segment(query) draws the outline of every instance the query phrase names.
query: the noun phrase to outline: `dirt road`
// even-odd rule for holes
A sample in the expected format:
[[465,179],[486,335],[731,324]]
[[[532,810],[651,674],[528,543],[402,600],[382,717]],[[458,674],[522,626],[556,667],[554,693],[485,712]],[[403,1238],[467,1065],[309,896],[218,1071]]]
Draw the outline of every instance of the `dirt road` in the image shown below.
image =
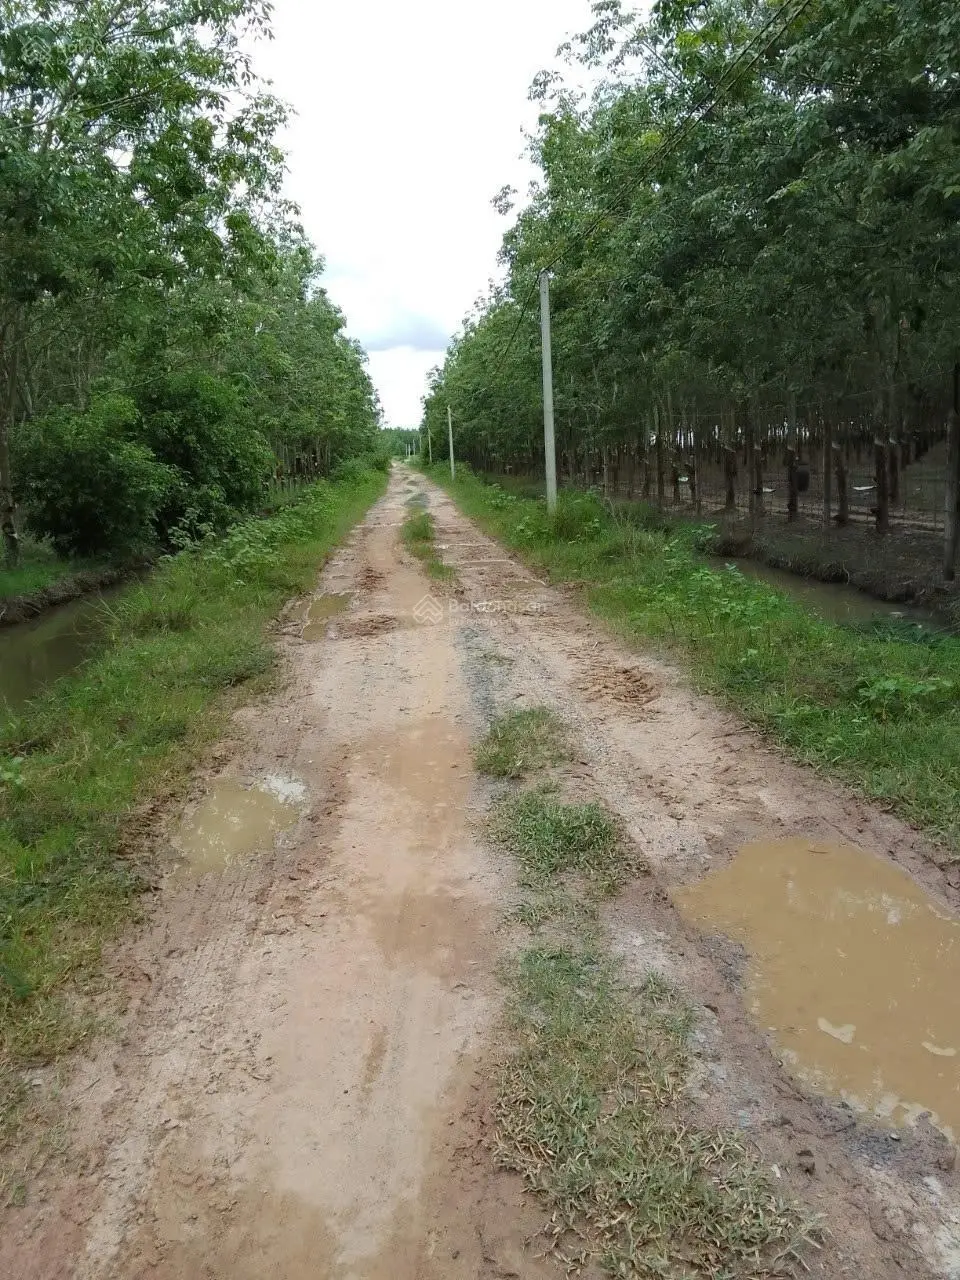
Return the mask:
[[[473,775],[471,745],[493,714],[515,706],[552,705],[576,733],[575,786],[618,812],[652,868],[605,910],[610,943],[628,971],[657,967],[681,986],[700,1009],[691,1104],[703,1122],[742,1126],[789,1193],[823,1217],[828,1239],[807,1261],[814,1275],[960,1277],[960,1197],[950,1144],[928,1123],[891,1134],[793,1082],[742,1000],[737,952],[676,911],[681,886],[728,862],[747,841],[787,836],[852,841],[896,861],[942,899],[952,893],[908,829],[778,757],[659,663],[628,651],[582,614],[569,594],[546,587],[468,523],[434,486],[398,467],[386,495],[324,571],[312,610],[291,609],[278,639],[289,671],[282,693],[249,709],[184,814],[172,814],[161,854],[164,874],[143,931],[110,960],[116,986],[127,998],[119,1032],[76,1066],[59,1100],[67,1137],[0,1230],[0,1275],[33,1280],[229,1279],[430,1280],[563,1274],[536,1246],[544,1212],[509,1174],[495,1171],[488,1148],[488,1065],[498,1049],[498,959],[511,940],[501,922],[514,893],[513,868],[478,831],[489,790]],[[427,580],[397,541],[406,506],[420,492],[435,515],[442,558],[457,569],[459,590],[432,598]]]

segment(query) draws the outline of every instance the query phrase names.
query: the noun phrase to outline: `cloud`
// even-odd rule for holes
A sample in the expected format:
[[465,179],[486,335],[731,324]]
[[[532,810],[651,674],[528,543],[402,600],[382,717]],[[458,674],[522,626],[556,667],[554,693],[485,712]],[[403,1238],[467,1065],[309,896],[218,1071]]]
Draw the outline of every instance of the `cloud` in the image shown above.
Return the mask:
[[369,371],[378,389],[387,414],[387,426],[418,427],[422,417],[422,398],[426,391],[430,370],[443,363],[444,350],[418,351],[402,347],[370,353]]
[[521,129],[535,126],[539,106],[526,100],[530,82],[569,33],[592,24],[590,0],[486,0],[483,5],[456,4],[449,0],[369,0],[365,5],[321,3],[317,0],[275,0],[275,41],[256,45],[254,63],[296,111],[281,139],[290,154],[286,194],[301,206],[303,224],[328,263],[323,283],[345,314],[349,333],[367,348],[389,422],[407,426],[426,387],[426,375],[497,268],[496,255],[506,223],[491,207],[491,198],[505,183],[525,191],[531,174]]
[[401,348],[418,352],[430,352],[445,351],[451,336],[439,321],[425,316],[408,314],[398,315],[390,325],[366,335],[361,327],[357,327],[358,338],[368,352],[383,352]]

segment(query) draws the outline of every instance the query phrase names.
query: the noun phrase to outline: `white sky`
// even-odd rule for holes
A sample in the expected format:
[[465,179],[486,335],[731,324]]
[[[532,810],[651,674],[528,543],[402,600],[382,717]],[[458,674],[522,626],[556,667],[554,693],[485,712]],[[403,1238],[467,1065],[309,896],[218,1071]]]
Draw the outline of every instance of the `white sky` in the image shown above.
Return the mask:
[[497,269],[496,254],[507,223],[490,206],[491,197],[508,182],[524,194],[530,175],[521,130],[535,124],[537,107],[526,100],[534,74],[553,63],[556,47],[569,35],[586,29],[591,23],[590,0],[365,0],[275,0],[274,42],[256,47],[256,66],[298,114],[281,140],[289,155],[288,195],[300,205],[305,229],[327,260],[325,286],[347,317],[349,331],[370,353],[370,370],[382,398],[387,426],[417,426],[429,369],[441,361],[447,342]]

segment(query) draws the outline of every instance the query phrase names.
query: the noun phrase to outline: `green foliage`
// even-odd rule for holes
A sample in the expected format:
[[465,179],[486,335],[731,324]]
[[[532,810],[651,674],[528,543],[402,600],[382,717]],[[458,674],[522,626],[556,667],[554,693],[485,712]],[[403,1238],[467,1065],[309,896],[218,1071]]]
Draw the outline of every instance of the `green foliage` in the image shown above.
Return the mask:
[[87,556],[106,552],[123,553],[147,547],[155,537],[157,514],[175,485],[174,472],[136,439],[139,416],[131,400],[116,395],[96,398],[85,413],[68,408],[52,412],[44,419],[23,425],[16,442],[18,484],[25,506],[28,527],[40,537],[47,537],[60,555]]
[[[120,552],[155,529],[161,541],[194,536],[263,507],[271,475],[289,489],[331,472],[339,461],[374,450],[380,413],[360,348],[343,334],[344,319],[319,285],[322,265],[279,193],[284,159],[274,140],[286,111],[255,79],[247,50],[250,36],[265,35],[271,6],[264,0],[98,0],[80,5],[0,0],[0,526],[9,559],[16,556],[13,496],[21,495],[63,547],[95,547]],[[100,386],[137,405],[141,418],[109,436],[94,392]],[[4,442],[13,432],[29,445],[29,475],[18,449],[9,470]],[[101,528],[88,518],[103,496],[94,470],[103,461],[102,488],[111,494]],[[139,450],[144,446],[170,471],[159,506],[155,501],[159,472]],[[57,522],[56,509],[64,499],[70,510]],[[78,463],[72,484],[60,474]],[[72,452],[58,459],[58,441]],[[41,445],[50,422],[51,445]]]
[[455,570],[442,562],[437,553],[435,542],[435,529],[433,517],[427,510],[411,511],[405,519],[401,528],[401,535],[405,545],[421,562],[428,575],[439,581],[447,581],[455,577]]
[[529,1189],[545,1200],[551,1215],[551,1233],[565,1262],[577,1270],[592,1263],[616,1277],[762,1277],[785,1274],[788,1261],[798,1260],[806,1235],[800,1215],[779,1197],[768,1175],[738,1133],[700,1131],[690,1124],[683,1101],[694,1013],[680,993],[653,971],[631,990],[616,977],[613,964],[592,949],[568,945],[526,949],[511,976],[510,1028],[517,1044],[502,1066],[498,1079],[496,1156],[502,1166],[520,1173]]
[[200,371],[168,375],[143,395],[140,405],[143,416],[142,436],[156,458],[167,465],[174,477],[160,511],[159,532],[165,542],[174,528],[192,533],[205,528],[222,529],[232,518],[255,509],[262,499],[272,468],[272,457],[266,441],[244,419],[242,401],[236,389],[227,382]]
[[487,472],[543,473],[537,275],[551,265],[557,443],[561,474],[589,484],[601,480],[603,451],[616,456],[649,499],[653,472],[669,487],[673,468],[688,470],[696,452],[719,473],[725,443],[741,451],[740,493],[756,441],[766,468],[781,468],[791,404],[797,405],[800,440],[821,446],[829,419],[836,439],[854,439],[872,449],[875,435],[924,446],[943,432],[960,327],[960,20],[953,0],[825,0],[799,7],[734,0],[632,6],[608,0],[594,6],[595,25],[566,50],[590,68],[591,95],[558,76],[538,80],[539,130],[531,145],[540,178],[503,240],[506,279],[471,315],[433,379],[423,418],[421,450],[429,430],[436,460],[446,456],[446,409],[454,408],[459,456]]
[[149,801],[169,797],[182,785],[206,745],[221,733],[246,684],[269,673],[275,660],[266,625],[290,594],[310,589],[325,555],[384,489],[383,473],[366,472],[336,486],[320,481],[275,516],[238,525],[222,540],[209,539],[165,560],[148,579],[129,588],[110,611],[107,645],[98,656],[12,717],[0,718],[0,1113],[3,1107],[3,1072],[14,1062],[47,1059],[84,1033],[72,1017],[65,987],[71,976],[94,967],[101,942],[128,916],[138,881],[124,852]]
[[510,712],[496,719],[476,749],[475,756],[476,767],[480,772],[492,777],[518,779],[568,759],[570,750],[563,724],[555,712],[544,706]]
[[[788,597],[730,568],[718,570],[705,566],[697,553],[698,530],[641,531],[641,539],[612,558],[607,552],[623,531],[610,510],[600,515],[598,528],[582,524],[576,541],[560,541],[549,528],[543,503],[515,497],[506,502],[497,488],[460,475],[451,490],[467,512],[556,580],[587,582],[590,606],[630,637],[658,639],[685,657],[701,687],[724,694],[753,722],[765,729],[804,760],[832,771],[960,851],[960,638],[944,634],[934,643],[918,643],[914,633],[904,636],[887,627],[881,632],[825,623]],[[438,467],[434,478],[449,487],[449,477]]]
[[631,868],[631,859],[615,822],[598,803],[568,804],[560,801],[548,787],[539,787],[506,797],[499,803],[491,823],[492,832],[519,860],[527,883],[534,886],[548,884],[561,873],[575,871],[591,879],[605,892],[611,892]]

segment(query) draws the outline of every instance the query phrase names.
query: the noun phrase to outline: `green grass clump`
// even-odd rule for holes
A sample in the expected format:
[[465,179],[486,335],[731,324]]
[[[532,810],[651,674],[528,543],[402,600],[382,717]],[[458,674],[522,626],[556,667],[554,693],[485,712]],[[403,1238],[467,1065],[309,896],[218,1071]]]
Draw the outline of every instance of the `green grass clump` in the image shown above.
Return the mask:
[[687,1042],[694,1014],[681,995],[658,975],[651,972],[636,991],[619,983],[611,963],[590,950],[544,947],[523,952],[511,980],[510,1026],[515,1046],[502,1067],[498,1083],[496,1155],[501,1166],[518,1173],[546,1202],[551,1214],[550,1236],[559,1259],[573,1270],[593,1262],[615,1277],[763,1277],[790,1273],[785,1268],[798,1259],[807,1234],[799,1215],[778,1197],[767,1174],[736,1133],[696,1130],[683,1115],[683,1090],[688,1068]]
[[721,695],[800,758],[852,784],[938,838],[960,856],[960,637],[951,634],[921,644],[915,631],[852,627],[826,622],[794,599],[729,567],[711,567],[702,560],[703,527],[656,528],[647,520],[625,520],[595,496],[563,493],[553,519],[540,501],[519,497],[477,479],[464,466],[453,485],[441,468],[431,473],[483,527],[520,552],[554,581],[585,583],[587,604],[631,640],[656,640],[688,662],[698,686]]
[[498,718],[478,746],[475,753],[476,767],[480,772],[492,777],[518,779],[561,762],[569,758],[569,747],[563,725],[558,716],[547,707],[539,707],[512,712]]
[[89,560],[66,560],[57,555],[49,544],[36,541],[24,535],[21,539],[19,560],[16,568],[6,567],[0,562],[0,601],[23,595],[28,595],[83,572],[90,572],[104,567],[102,563]]
[[603,807],[595,802],[572,804],[563,802],[547,787],[538,787],[506,797],[496,806],[491,821],[491,832],[500,843],[517,857],[522,869],[524,883],[532,887],[542,887],[565,872],[578,872],[594,882],[602,892],[612,892],[631,868],[631,859],[617,825]]
[[[232,709],[270,672],[276,658],[266,628],[286,599],[311,588],[326,555],[386,486],[385,474],[369,473],[335,484],[319,482],[269,519],[246,521],[219,540],[188,550],[160,565],[148,579],[128,589],[110,611],[107,640],[100,654],[13,717],[0,713],[0,1074],[9,1084],[19,1063],[49,1059],[84,1035],[85,1023],[69,1012],[71,1001],[63,999],[69,979],[94,972],[101,945],[130,914],[139,879],[126,857],[150,802],[175,795],[206,745],[222,733]],[[0,1079],[0,1121],[4,1090]]]
[[435,542],[435,529],[433,517],[428,511],[415,509],[405,519],[401,528],[402,540],[409,551],[420,560],[428,576],[439,581],[448,581],[456,576],[453,568],[443,563],[437,553]]

